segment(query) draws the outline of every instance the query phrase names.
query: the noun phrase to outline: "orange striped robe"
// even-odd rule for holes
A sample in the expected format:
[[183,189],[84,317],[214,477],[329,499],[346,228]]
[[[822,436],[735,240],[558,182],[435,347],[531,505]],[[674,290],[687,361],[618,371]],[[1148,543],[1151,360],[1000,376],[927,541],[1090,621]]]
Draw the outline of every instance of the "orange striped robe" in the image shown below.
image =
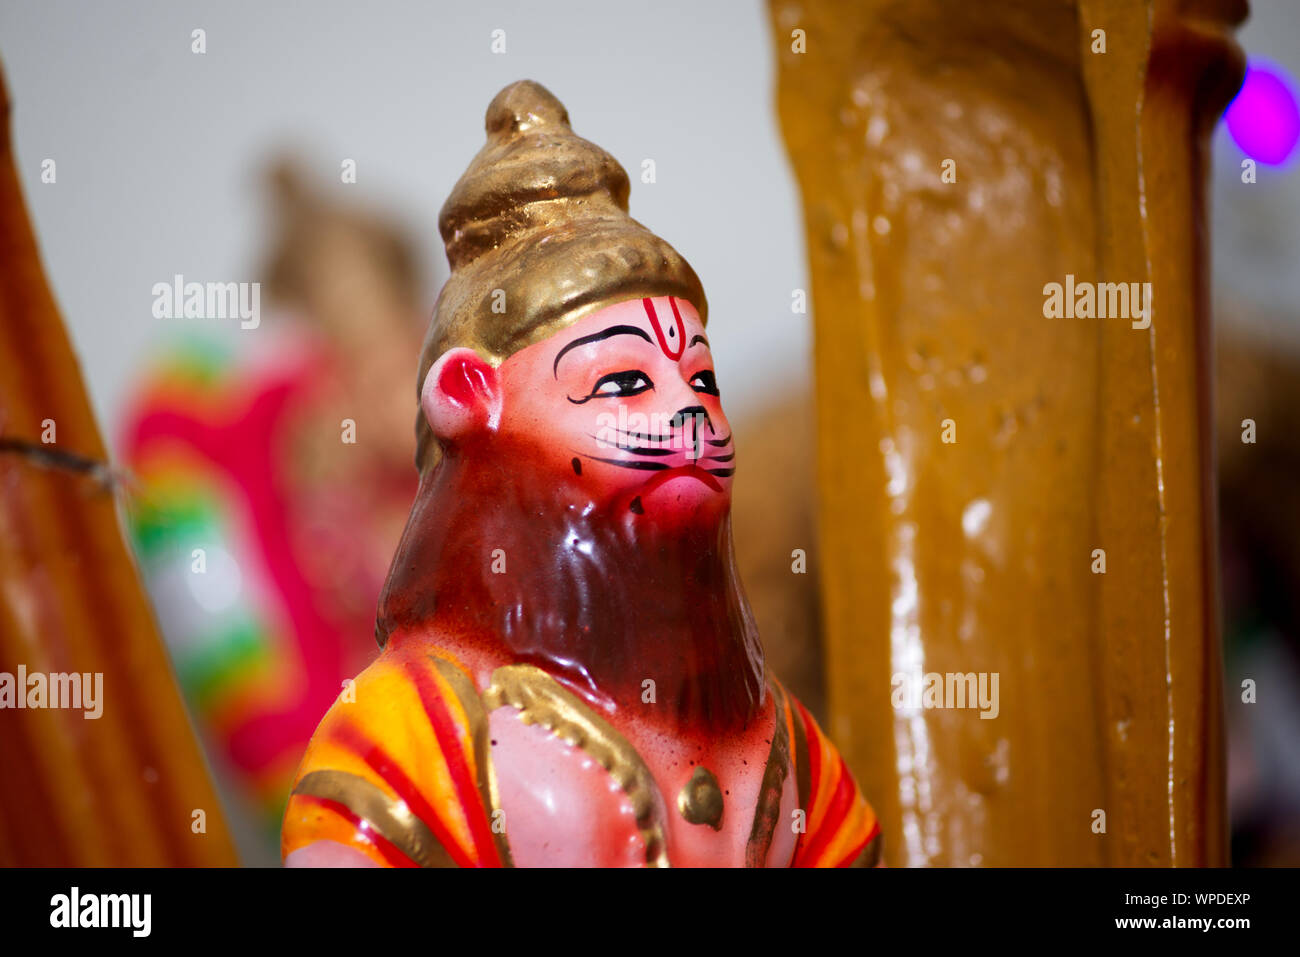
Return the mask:
[[806,831],[798,838],[791,867],[817,867],[876,866],[881,863],[881,829],[873,810],[861,794],[844,760],[805,707],[788,693],[778,696],[784,702],[793,742],[792,759],[798,782],[800,805],[806,812]]
[[[319,725],[297,773],[282,827],[282,857],[322,839],[354,848],[381,866],[512,866],[505,827],[492,827],[499,815],[488,745],[486,709],[467,672],[446,655],[389,648],[341,695]],[[787,726],[791,771],[796,776],[800,805],[805,811],[805,831],[797,838],[792,867],[871,865],[879,859],[879,827],[873,812],[859,792],[842,758],[804,707],[774,684],[773,689]]]

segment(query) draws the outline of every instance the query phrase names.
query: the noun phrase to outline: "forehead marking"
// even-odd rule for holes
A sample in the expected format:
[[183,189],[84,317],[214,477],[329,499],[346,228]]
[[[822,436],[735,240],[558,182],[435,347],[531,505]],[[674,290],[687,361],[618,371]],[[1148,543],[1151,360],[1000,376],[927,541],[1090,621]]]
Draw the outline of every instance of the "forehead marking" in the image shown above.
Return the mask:
[[674,298],[670,296],[669,299],[675,322],[665,330],[660,322],[651,298],[643,298],[642,302],[661,349],[668,359],[675,361],[681,358],[685,348],[685,333],[684,324]]

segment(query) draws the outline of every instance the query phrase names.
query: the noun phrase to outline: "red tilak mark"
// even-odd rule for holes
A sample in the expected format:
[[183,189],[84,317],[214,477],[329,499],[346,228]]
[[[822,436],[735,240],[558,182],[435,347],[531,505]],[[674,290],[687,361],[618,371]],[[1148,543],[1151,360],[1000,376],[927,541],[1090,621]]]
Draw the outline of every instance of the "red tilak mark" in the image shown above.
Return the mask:
[[667,338],[659,321],[651,299],[643,298],[643,305],[657,338],[659,345],[665,356],[674,361],[680,359],[685,347],[685,334],[684,325],[673,297],[669,297],[675,321],[675,326],[669,328]]

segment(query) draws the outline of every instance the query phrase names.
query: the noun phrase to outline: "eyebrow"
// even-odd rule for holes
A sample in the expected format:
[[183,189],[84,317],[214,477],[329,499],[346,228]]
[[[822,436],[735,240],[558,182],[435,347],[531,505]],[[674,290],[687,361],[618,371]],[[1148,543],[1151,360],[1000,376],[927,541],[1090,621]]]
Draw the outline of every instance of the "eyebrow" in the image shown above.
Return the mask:
[[557,375],[559,361],[569,351],[580,346],[594,342],[601,341],[619,335],[636,335],[650,343],[651,339],[645,331],[635,326],[627,325],[615,325],[600,332],[576,339],[565,346],[556,356],[553,366],[553,375]]
[[698,334],[692,338],[687,348],[693,347],[696,343],[702,343],[711,349],[711,347],[706,338],[702,335]]

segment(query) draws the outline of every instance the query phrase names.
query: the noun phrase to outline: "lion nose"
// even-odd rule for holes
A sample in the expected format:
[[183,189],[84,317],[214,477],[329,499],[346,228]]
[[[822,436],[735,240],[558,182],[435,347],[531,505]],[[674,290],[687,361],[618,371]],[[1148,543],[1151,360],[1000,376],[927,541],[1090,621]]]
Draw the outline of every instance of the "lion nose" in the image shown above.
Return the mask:
[[688,454],[691,459],[698,459],[701,455],[701,440],[702,424],[707,424],[712,431],[713,426],[706,409],[698,404],[680,409],[670,418],[670,426],[675,429],[686,427],[688,422],[696,426],[690,431],[691,441],[691,447]]
[[703,406],[696,405],[694,406],[684,407],[673,414],[669,421],[670,426],[674,428],[684,427],[688,421],[694,420],[695,416],[703,416],[704,421],[713,427],[707,411]]

